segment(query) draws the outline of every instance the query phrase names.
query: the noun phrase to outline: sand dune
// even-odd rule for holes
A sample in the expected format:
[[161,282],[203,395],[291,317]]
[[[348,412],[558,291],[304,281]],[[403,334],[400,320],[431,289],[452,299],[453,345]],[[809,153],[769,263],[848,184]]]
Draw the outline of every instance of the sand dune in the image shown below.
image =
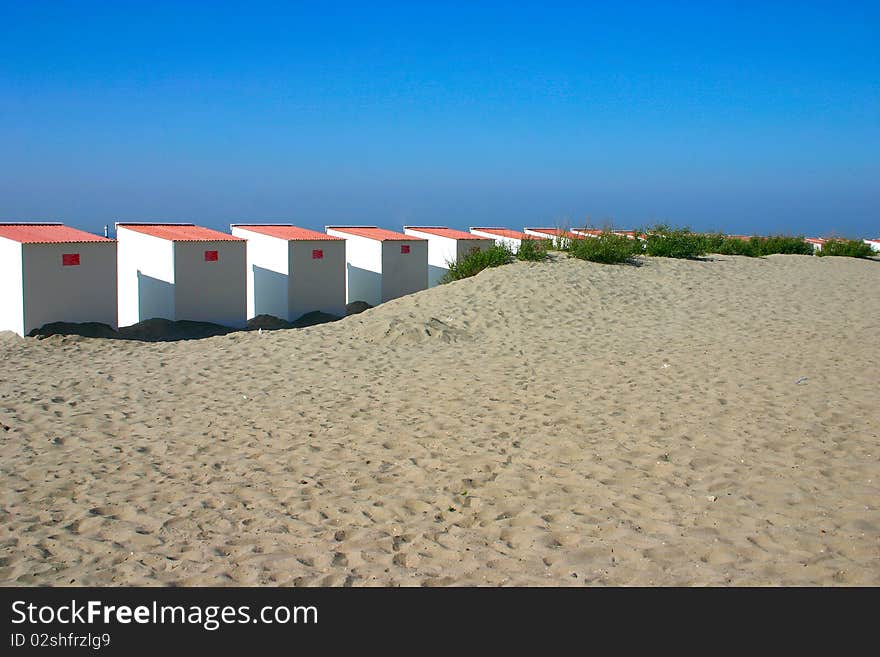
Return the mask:
[[55,336],[41,341],[0,334],[0,434],[3,480],[0,531],[0,583],[8,585],[636,585],[880,585],[880,262],[782,255],[758,259],[720,257],[703,262],[647,259],[642,267],[596,265],[572,260],[520,263],[394,301],[334,323],[295,330],[239,333],[190,342],[148,343]]

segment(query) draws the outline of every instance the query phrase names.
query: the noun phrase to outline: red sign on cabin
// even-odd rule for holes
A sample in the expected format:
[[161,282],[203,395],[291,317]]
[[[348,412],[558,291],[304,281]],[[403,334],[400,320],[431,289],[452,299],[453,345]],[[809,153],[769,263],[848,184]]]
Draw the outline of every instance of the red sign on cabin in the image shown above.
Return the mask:
[[212,250],[207,250],[204,254],[204,259],[209,262],[218,261],[218,251]]
[[315,259],[323,259],[324,255],[323,250],[319,249],[316,249],[312,251],[312,258]]
[[80,254],[62,254],[62,266],[80,266]]
[[410,252],[410,245],[401,245],[401,246],[400,250],[401,254],[409,254]]

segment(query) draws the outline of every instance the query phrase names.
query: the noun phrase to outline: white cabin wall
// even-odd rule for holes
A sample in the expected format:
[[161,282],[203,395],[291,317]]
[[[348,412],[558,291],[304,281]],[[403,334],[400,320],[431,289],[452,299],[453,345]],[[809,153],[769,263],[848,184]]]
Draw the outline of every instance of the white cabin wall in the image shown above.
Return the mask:
[[[246,241],[219,240],[215,241],[174,241],[175,284],[174,288],[175,302],[175,319],[209,322],[235,328],[246,327],[247,294],[246,287]],[[218,251],[217,261],[205,261],[205,251]]]
[[457,243],[456,248],[457,252],[456,257],[456,261],[469,255],[475,251],[486,251],[495,245],[494,241],[486,239],[487,240],[456,240]]
[[457,240],[431,233],[423,232],[415,228],[404,228],[404,234],[428,240],[428,288],[438,285],[443,276],[449,271],[448,263],[457,261]]
[[[98,322],[117,328],[117,247],[115,242],[84,242],[71,243],[24,244],[22,250],[22,265],[24,285],[24,334],[51,322]],[[63,266],[64,254],[79,254],[80,265]]]
[[515,255],[518,251],[522,240],[500,236],[485,232],[473,229],[470,229],[471,234],[493,240],[496,245],[503,246],[507,246]]
[[232,227],[231,234],[247,240],[246,255],[246,267],[247,319],[263,314],[267,314],[283,319],[289,317],[289,277],[290,243],[286,240],[256,232],[240,227]]
[[0,331],[12,331],[23,337],[25,335],[24,322],[22,247],[21,243],[0,237]]
[[[175,312],[173,290],[174,280],[174,259],[173,242],[127,229],[122,226],[117,226],[117,275],[118,297],[118,323],[120,327],[128,326],[153,317],[160,317],[173,320]],[[140,290],[144,290],[145,298],[140,298]],[[155,285],[150,285],[148,281],[155,281]],[[141,316],[141,311],[150,316]]]
[[346,233],[327,228],[327,234],[344,238],[346,242],[346,303],[357,301],[363,301],[373,306],[379,305],[383,301],[382,288],[382,246],[383,242]]
[[[409,241],[395,240],[382,242],[382,276],[381,281],[383,302],[428,288],[428,242],[424,240],[415,240]],[[401,253],[401,248],[404,244],[410,246],[410,252],[405,254]]]
[[[289,290],[289,320],[294,321],[307,312],[319,311],[338,316],[346,316],[346,260],[347,242],[343,240],[297,240],[290,242],[290,263],[289,268],[292,273]],[[317,249],[323,251],[323,258],[315,259],[312,252]]]

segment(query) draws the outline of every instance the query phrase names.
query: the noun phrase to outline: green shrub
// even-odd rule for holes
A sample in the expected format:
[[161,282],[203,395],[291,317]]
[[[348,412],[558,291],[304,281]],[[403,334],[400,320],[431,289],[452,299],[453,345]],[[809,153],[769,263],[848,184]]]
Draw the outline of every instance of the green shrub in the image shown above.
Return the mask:
[[756,257],[761,255],[762,243],[762,238],[758,237],[752,237],[748,239],[743,239],[719,233],[702,235],[703,243],[703,247],[706,253],[716,253],[726,255],[738,255],[752,257]]
[[738,255],[750,257],[758,257],[762,254],[763,242],[762,238],[754,236],[746,240],[728,236],[721,245],[721,250],[718,252],[725,255]]
[[752,236],[748,243],[753,251],[751,255],[754,257],[760,257],[768,254],[766,253],[767,247],[767,238],[755,236]]
[[795,254],[812,255],[813,251],[812,246],[804,241],[802,237],[780,235],[768,237],[753,236],[747,240],[729,236],[722,233],[702,235],[706,252],[728,255],[740,255],[752,257],[758,257],[775,254]]
[[571,240],[568,246],[569,255],[587,261],[610,264],[627,262],[642,251],[640,241],[609,232],[604,232],[594,237],[584,237]]
[[777,235],[764,238],[761,241],[761,251],[759,255],[788,254],[813,255],[814,251],[812,245],[804,241],[803,236],[793,236]]
[[873,257],[875,253],[868,244],[860,240],[831,239],[826,241],[821,250],[816,253],[820,256],[841,256],[861,258]]
[[728,239],[727,236],[720,232],[702,235],[703,241],[703,247],[707,253],[722,253],[725,243]]
[[503,245],[494,245],[488,249],[471,253],[455,262],[448,262],[447,265],[449,269],[440,282],[445,283],[470,277],[487,268],[500,266],[513,262],[514,256],[511,250]]
[[666,225],[661,224],[645,231],[647,237],[645,245],[645,253],[650,256],[678,258],[693,258],[703,255],[707,252],[704,236],[696,234],[687,229],[673,229]]
[[748,239],[743,239],[728,237],[722,245],[722,250],[720,253],[728,255],[738,255],[750,257],[760,257],[763,253],[763,238],[755,236],[753,236]]
[[522,240],[516,255],[516,259],[524,261],[542,261],[548,259],[548,251],[551,244],[550,240],[529,239],[527,240]]

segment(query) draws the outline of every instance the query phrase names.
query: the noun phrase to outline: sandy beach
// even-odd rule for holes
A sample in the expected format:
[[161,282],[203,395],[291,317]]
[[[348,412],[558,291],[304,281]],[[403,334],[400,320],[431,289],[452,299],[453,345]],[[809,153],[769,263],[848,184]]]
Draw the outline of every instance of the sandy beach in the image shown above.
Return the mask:
[[713,256],[700,262],[645,258],[643,266],[607,266],[568,259],[511,265],[397,300],[334,323],[294,330],[238,333],[200,340],[154,343],[56,336],[43,340],[0,335],[0,439],[3,486],[0,522],[0,585],[407,585],[879,585],[880,565],[880,262],[845,258]]

